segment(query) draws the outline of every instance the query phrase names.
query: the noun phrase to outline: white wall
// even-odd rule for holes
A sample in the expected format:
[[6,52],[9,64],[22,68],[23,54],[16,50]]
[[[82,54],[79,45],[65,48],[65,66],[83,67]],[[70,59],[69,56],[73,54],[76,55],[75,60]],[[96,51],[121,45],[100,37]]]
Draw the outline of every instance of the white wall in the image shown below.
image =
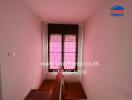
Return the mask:
[[0,64],[0,100],[2,100],[2,85],[1,82],[2,84],[1,75],[1,62]]
[[[82,82],[87,95],[89,99],[90,100],[132,100],[132,48],[132,1],[130,0],[106,0],[106,1],[97,11],[85,24],[84,31],[84,42],[83,59],[83,63],[96,60],[100,63],[100,65],[92,68],[85,65],[83,69],[87,71],[87,75],[83,75],[82,78]],[[117,4],[123,5],[126,8],[124,17],[114,17],[110,16],[110,8]]]
[[[42,59],[42,27],[40,22],[34,15],[24,4],[22,0],[1,0],[0,3],[0,54],[1,70],[2,88],[2,92],[3,100],[23,100],[24,96],[28,93],[30,89],[34,88],[38,88],[42,79],[42,67],[40,66]],[[12,51],[16,53],[16,56],[8,56],[8,52],[12,52]]]

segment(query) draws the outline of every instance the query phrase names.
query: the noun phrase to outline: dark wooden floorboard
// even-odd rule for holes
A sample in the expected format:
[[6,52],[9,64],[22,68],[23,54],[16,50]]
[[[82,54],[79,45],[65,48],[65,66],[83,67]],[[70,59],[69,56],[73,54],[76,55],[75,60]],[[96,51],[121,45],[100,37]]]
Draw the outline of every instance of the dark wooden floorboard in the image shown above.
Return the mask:
[[51,100],[51,94],[50,93],[46,91],[32,90],[31,91],[28,95],[24,100]]
[[51,100],[52,93],[54,81],[52,80],[44,80],[39,88],[40,89],[35,90],[31,90],[30,92],[24,100]]
[[81,84],[82,83],[76,82],[72,83],[66,83],[65,85],[65,89],[64,100],[76,100],[83,99],[87,99],[87,97],[85,93]]
[[43,81],[43,82],[39,88],[39,90],[52,92],[52,91],[54,87],[54,82],[56,81],[52,80],[47,80]]

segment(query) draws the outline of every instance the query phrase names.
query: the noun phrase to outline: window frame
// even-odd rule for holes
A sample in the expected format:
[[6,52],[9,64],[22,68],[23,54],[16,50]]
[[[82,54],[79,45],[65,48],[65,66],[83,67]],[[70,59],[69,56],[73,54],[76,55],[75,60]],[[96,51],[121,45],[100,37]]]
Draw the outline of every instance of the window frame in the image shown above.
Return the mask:
[[[77,60],[75,60],[76,66],[75,64],[75,69],[64,69],[64,65],[62,65],[62,71],[65,72],[77,72],[78,70],[78,65],[77,67],[78,59],[78,28],[77,31],[73,32],[74,31],[70,32],[71,31],[67,32],[62,32],[64,31],[60,32],[50,32],[48,28],[48,64],[50,64],[50,35],[55,34],[61,34],[62,36],[62,63],[64,63],[64,35],[76,35],[76,53],[75,51],[76,55],[75,59]],[[50,69],[50,65],[48,65],[48,72],[56,72],[59,70],[57,69]],[[59,25],[60,25],[60,24],[59,23]]]

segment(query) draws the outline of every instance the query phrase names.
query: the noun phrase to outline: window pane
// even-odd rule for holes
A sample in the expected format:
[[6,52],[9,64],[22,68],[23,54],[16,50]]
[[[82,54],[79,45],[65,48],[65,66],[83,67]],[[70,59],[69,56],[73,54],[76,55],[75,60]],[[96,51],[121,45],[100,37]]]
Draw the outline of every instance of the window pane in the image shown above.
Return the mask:
[[64,69],[75,69],[75,66],[76,62],[75,64],[76,60],[76,53],[64,53]]
[[[76,46],[76,42],[77,42],[76,40],[77,38],[75,34],[70,35],[70,34],[63,35],[61,34],[50,34],[49,49],[49,60],[50,68],[48,69],[59,69],[60,66],[62,66],[62,60],[64,64],[64,69],[70,70],[74,70],[76,67],[76,51],[77,53]],[[65,36],[63,37],[64,39],[62,44],[62,36]],[[63,50],[62,47],[62,46],[64,46]],[[63,53],[65,54],[62,55],[62,53]],[[62,57],[63,56],[63,59]]]
[[75,42],[76,40],[76,35],[65,35],[64,38],[65,43],[66,41],[69,42]]
[[60,34],[52,34],[51,33],[50,38],[49,48],[50,46],[49,50],[50,48],[49,53],[50,51],[49,55],[50,67],[50,69],[57,69],[61,66],[62,56],[62,52],[61,54],[62,50],[62,35]]
[[50,52],[62,52],[62,42],[50,42]]
[[58,69],[61,65],[61,55],[63,54],[59,53],[50,53],[50,69]]
[[76,42],[64,42],[64,52],[76,52]]
[[64,52],[76,52],[76,35],[64,35]]
[[58,34],[51,34],[50,37],[50,41],[55,42],[61,42],[62,40],[62,35]]

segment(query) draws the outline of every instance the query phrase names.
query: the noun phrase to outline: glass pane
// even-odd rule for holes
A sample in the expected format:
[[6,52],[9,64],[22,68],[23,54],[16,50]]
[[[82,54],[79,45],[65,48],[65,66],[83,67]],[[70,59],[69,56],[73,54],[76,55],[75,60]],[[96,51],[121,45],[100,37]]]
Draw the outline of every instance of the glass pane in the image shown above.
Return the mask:
[[60,42],[50,42],[50,52],[62,52],[62,43]]
[[64,69],[75,69],[76,55],[76,53],[64,53]]
[[59,53],[50,53],[50,69],[58,69],[61,65],[61,55],[63,54]]
[[72,42],[76,41],[76,35],[64,35],[64,41],[66,42],[67,41]]
[[76,42],[64,42],[64,52],[76,52]]
[[51,34],[50,37],[50,41],[59,42],[63,41],[62,40],[62,35],[60,34]]

